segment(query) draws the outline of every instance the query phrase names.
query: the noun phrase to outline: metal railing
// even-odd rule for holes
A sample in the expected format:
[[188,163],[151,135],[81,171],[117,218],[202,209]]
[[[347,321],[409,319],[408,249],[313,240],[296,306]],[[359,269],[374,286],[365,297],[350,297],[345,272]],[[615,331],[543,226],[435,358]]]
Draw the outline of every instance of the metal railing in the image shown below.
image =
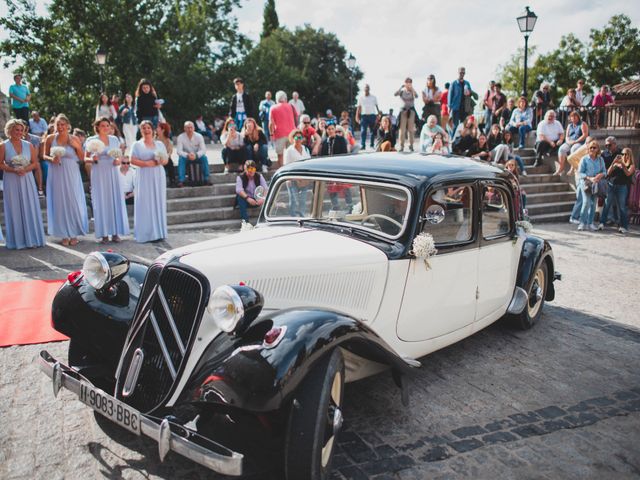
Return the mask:
[[574,110],[578,111],[585,122],[589,125],[590,129],[627,129],[640,128],[640,103],[635,104],[615,104],[602,107],[594,107],[588,106],[577,109],[557,109],[557,119],[566,127],[569,121],[569,113]]

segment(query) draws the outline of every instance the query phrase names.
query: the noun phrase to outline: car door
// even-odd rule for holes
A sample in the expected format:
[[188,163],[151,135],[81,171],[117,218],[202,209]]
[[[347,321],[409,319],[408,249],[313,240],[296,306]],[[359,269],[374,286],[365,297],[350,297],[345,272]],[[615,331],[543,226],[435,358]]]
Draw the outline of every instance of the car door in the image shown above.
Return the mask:
[[469,326],[473,323],[475,316],[478,249],[477,237],[478,224],[474,205],[477,201],[475,193],[476,187],[470,183],[443,186],[431,191],[427,197],[422,208],[422,231],[432,235],[438,252],[428,260],[428,266],[420,259],[412,259],[409,266],[403,299],[398,319],[397,330],[398,337],[405,341],[423,341],[441,337]]
[[503,315],[513,294],[520,249],[515,232],[512,197],[507,187],[493,182],[483,182],[480,198],[481,234],[478,262],[478,299],[476,313],[476,321],[485,324]]

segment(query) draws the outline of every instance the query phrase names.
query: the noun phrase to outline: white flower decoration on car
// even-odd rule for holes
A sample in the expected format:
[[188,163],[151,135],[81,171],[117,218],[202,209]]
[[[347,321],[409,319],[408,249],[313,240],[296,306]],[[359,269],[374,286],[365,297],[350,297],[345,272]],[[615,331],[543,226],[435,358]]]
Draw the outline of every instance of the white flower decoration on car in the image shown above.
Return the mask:
[[434,240],[431,234],[423,232],[414,238],[412,245],[412,249],[409,253],[417,258],[423,259],[425,266],[427,270],[431,268],[428,260],[437,253]]
[[167,153],[161,150],[156,150],[154,154],[154,159],[157,161],[164,161],[168,160],[168,156]]
[[15,167],[20,167],[24,168],[28,166],[31,162],[31,161],[24,156],[22,155],[16,155],[10,160],[15,169]]
[[50,150],[50,155],[53,157],[61,157],[65,155],[66,151],[67,150],[63,147],[59,146],[52,146]]
[[524,221],[517,221],[516,224],[517,227],[521,227],[524,231],[526,233],[528,233],[532,231],[533,229],[533,227],[531,223],[523,220]]
[[97,154],[101,152],[105,149],[105,145],[104,144],[101,140],[97,139],[92,139],[87,142],[85,147],[87,152],[94,154]]

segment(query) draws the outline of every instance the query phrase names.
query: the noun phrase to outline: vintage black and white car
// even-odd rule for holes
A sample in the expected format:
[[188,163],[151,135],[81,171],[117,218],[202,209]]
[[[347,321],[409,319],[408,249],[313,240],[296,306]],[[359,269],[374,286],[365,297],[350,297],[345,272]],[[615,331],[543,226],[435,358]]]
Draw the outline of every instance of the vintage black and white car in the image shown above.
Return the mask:
[[54,328],[70,337],[68,365],[42,351],[39,360],[42,369],[52,380],[55,395],[62,387],[76,393],[81,401],[134,434],[147,436],[158,443],[160,460],[171,450],[222,474],[235,475],[275,468],[286,479],[324,479],[329,477],[332,455],[342,424],[344,384],[386,370],[391,373],[406,404],[411,373],[427,360],[426,355],[471,335],[503,317],[522,329],[530,328],[540,319],[544,303],[554,299],[555,262],[548,242],[530,233],[522,219],[510,173],[473,160],[452,156],[382,153],[309,160],[285,166],[274,176],[256,228],[166,252],[147,268],[111,251],[88,254],[81,271],[71,275],[52,302]]

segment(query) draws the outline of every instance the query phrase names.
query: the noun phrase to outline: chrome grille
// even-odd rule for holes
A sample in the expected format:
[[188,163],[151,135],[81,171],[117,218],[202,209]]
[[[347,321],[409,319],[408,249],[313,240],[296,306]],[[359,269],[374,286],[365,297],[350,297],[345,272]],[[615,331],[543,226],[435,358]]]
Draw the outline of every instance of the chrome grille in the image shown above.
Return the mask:
[[[144,412],[149,412],[162,405],[179,373],[198,325],[202,312],[205,290],[202,280],[186,270],[173,266],[148,272],[140,301],[141,307],[136,313],[119,372],[116,395],[134,407]],[[137,381],[134,387],[123,394],[125,378],[137,373]],[[143,361],[132,363],[137,348],[143,352]],[[130,372],[130,368],[135,368],[138,363],[140,372]]]

